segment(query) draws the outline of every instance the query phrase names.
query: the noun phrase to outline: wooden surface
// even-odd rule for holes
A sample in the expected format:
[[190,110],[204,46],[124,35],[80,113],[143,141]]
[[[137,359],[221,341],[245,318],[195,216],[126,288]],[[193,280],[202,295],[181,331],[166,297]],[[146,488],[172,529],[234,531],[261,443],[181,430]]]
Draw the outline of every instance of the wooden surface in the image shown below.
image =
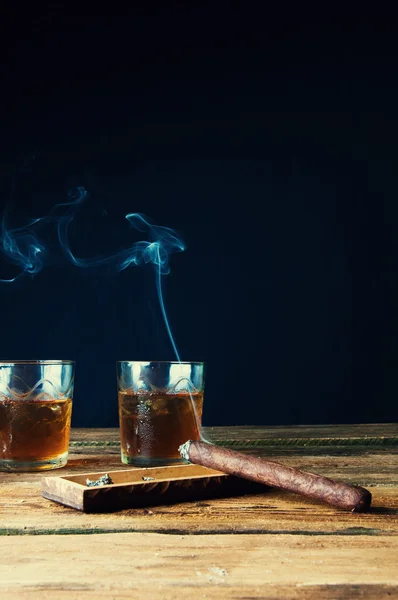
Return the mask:
[[129,469],[120,463],[118,430],[73,430],[68,465],[63,469],[42,473],[0,473],[0,598],[115,598],[314,598],[398,598],[398,425],[377,425],[282,428],[211,428],[204,432],[210,441],[235,447],[245,452],[369,488],[373,496],[372,510],[365,514],[345,512],[312,502],[295,495],[273,489],[259,495],[191,502],[177,505],[125,510],[110,514],[84,514],[41,497],[42,476],[64,476],[95,471]]

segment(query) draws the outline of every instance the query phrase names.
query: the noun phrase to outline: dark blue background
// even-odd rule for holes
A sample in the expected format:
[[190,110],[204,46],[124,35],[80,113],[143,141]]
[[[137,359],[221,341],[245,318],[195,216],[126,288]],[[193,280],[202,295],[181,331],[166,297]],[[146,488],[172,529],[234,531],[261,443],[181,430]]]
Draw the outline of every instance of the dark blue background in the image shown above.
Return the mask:
[[[207,361],[205,425],[377,422],[396,420],[398,307],[397,288],[397,49],[392,25],[375,17],[304,21],[291,14],[291,22],[229,3],[228,10],[166,3],[135,7],[121,16],[70,15],[59,6],[42,13],[11,14],[2,21],[2,53],[1,174],[2,198],[17,222],[47,213],[74,185],[84,185],[90,193],[89,202],[71,229],[71,245],[78,256],[100,255],[131,244],[131,235],[123,216],[129,212],[143,212],[158,224],[174,228],[186,242],[186,252],[171,256],[171,273],[164,278],[166,306],[182,359]],[[74,269],[63,258],[49,232],[51,255],[47,269],[15,286],[1,286],[1,358],[74,358],[77,362],[74,426],[117,426],[115,360],[174,359],[158,306],[153,269],[136,267],[120,273]],[[1,260],[2,277],[17,271]]]

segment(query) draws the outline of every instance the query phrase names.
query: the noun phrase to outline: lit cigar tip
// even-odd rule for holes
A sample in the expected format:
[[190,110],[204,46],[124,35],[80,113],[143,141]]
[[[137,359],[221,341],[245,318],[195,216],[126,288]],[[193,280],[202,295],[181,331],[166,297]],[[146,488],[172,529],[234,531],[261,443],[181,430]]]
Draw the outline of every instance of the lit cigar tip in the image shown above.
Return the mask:
[[179,452],[182,458],[185,460],[189,461],[189,454],[191,443],[192,443],[191,440],[189,440],[183,444],[179,446]]

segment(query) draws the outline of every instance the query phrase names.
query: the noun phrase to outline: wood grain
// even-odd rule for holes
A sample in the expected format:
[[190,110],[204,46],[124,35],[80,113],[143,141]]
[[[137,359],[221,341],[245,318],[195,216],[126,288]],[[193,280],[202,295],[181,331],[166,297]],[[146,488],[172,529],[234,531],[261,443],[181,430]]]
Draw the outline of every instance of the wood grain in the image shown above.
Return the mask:
[[238,448],[243,452],[266,458],[370,489],[373,499],[371,513],[348,513],[273,489],[259,495],[188,502],[170,506],[159,506],[148,509],[129,509],[110,514],[85,514],[41,498],[41,478],[52,474],[56,477],[131,468],[121,464],[118,430],[72,430],[71,454],[66,468],[44,473],[0,473],[0,598],[81,600],[143,598],[166,599],[265,599],[350,600],[354,598],[384,600],[398,597],[398,453],[397,424],[284,428],[210,428],[205,433],[214,443]]
[[[356,484],[368,486],[373,496],[372,511],[363,515],[348,513],[306,500],[299,496],[270,489],[262,495],[179,504],[175,506],[154,507],[150,512],[144,509],[126,510],[111,515],[99,514],[94,516],[78,514],[72,509],[60,506],[41,497],[41,480],[44,474],[36,473],[15,474],[7,473],[0,474],[0,533],[33,533],[37,532],[58,533],[109,531],[147,531],[189,533],[232,531],[238,533],[253,532],[326,533],[340,532],[358,535],[392,535],[398,533],[398,450],[393,449],[388,453],[367,451],[353,456],[330,455],[323,450],[324,454],[302,456],[297,450],[274,458],[291,466],[301,466],[327,476]],[[119,455],[108,448],[99,453],[90,455],[72,455],[67,467],[51,472],[57,477],[100,470],[99,465],[110,471],[122,468]],[[268,449],[256,449],[256,455],[267,455]]]
[[269,537],[246,535],[190,536],[132,533],[103,535],[90,535],[83,540],[76,535],[4,538],[0,547],[0,595],[2,599],[16,595],[27,600],[35,598],[115,598],[216,598],[266,598],[359,598],[377,598],[398,597],[398,572],[396,568],[398,537],[364,538],[337,536],[331,538],[281,535]]
[[[252,426],[240,427],[203,427],[203,436],[214,443],[222,445],[245,447],[246,446],[294,446],[298,447],[313,446],[357,446],[394,446],[398,445],[398,424],[392,423],[383,423],[379,424],[324,425],[281,426],[265,427]],[[72,429],[71,436],[71,446],[101,446],[120,447],[119,431],[117,428],[95,429],[81,429]]]

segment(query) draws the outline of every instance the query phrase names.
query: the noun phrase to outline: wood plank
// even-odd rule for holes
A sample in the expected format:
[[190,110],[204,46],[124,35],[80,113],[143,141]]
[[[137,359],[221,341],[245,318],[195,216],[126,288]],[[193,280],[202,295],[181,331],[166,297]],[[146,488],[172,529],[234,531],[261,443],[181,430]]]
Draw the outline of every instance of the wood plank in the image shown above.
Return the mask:
[[[351,535],[398,535],[398,448],[387,453],[366,451],[360,454],[343,456],[339,454],[332,456],[323,449],[316,449],[317,454],[303,455],[291,449],[287,455],[272,457],[290,466],[297,466],[334,478],[368,487],[373,494],[372,511],[365,514],[354,514],[315,503],[292,494],[266,489],[264,494],[239,498],[213,500],[155,507],[150,510],[142,509],[130,509],[111,514],[86,515],[56,504],[41,497],[41,478],[51,473],[0,473],[0,529],[2,534],[35,533],[39,532],[56,533],[80,533],[115,531],[147,531],[193,533],[229,532],[244,533],[251,532],[324,534],[328,535],[339,532]],[[88,471],[113,470],[122,468],[119,452],[111,448],[95,454],[72,454],[67,467],[52,472],[55,477],[84,473]],[[256,454],[267,454],[268,448],[256,449]]]
[[398,498],[396,489],[376,490],[374,507],[370,513],[362,514],[339,511],[320,505],[309,504],[292,495],[275,492],[262,496],[249,496],[225,500],[219,500],[137,509],[126,509],[117,513],[86,514],[59,505],[38,496],[36,491],[24,500],[17,499],[11,504],[3,503],[0,527],[0,535],[47,534],[84,534],[131,531],[171,533],[175,534],[250,533],[275,534],[336,535],[365,536],[398,535]]
[[2,600],[33,600],[91,600],[101,599],[122,600],[148,599],[161,600],[180,600],[184,598],[194,598],[208,600],[223,600],[227,598],[233,600],[359,600],[395,600],[398,596],[398,586],[362,584],[289,585],[269,584],[265,581],[261,587],[254,588],[248,584],[244,588],[230,585],[226,591],[224,586],[215,585],[206,587],[197,585],[188,587],[184,586],[160,586],[155,589],[153,585],[146,587],[144,582],[134,588],[121,589],[109,583],[107,588],[92,590],[83,589],[86,584],[63,582],[63,589],[50,585],[41,585],[38,589],[25,587],[21,590],[10,589],[2,590]]
[[[232,427],[203,427],[204,437],[215,443],[233,446],[254,446],[269,445],[273,446],[344,445],[374,445],[381,446],[398,445],[398,423],[381,423],[379,424],[317,425],[258,427],[260,426]],[[118,428],[94,429],[73,429],[71,433],[71,447],[98,446],[118,447],[120,444]]]
[[[292,448],[286,449],[268,448],[244,449],[239,450],[252,455],[271,459],[286,465],[310,471],[351,483],[364,486],[381,485],[398,485],[398,447],[387,450],[381,449],[337,449],[327,448],[297,449]],[[105,448],[87,448],[82,451],[77,451],[74,447],[69,456],[68,463],[64,468],[50,471],[19,473],[12,473],[0,472],[0,484],[10,484],[14,482],[31,482],[40,481],[43,476],[61,476],[76,475],[80,473],[95,472],[106,470],[131,469],[131,466],[121,464],[119,449],[108,447]]]
[[253,599],[305,598],[309,599],[392,598],[398,595],[398,571],[395,564],[398,551],[398,537],[365,538],[337,536],[328,539],[327,545],[323,536],[310,537],[281,535],[272,537],[244,535],[202,536],[176,536],[157,534],[123,533],[87,536],[82,542],[81,536],[52,536],[4,538],[0,546],[0,597],[6,600],[15,596],[27,600],[58,597],[79,600],[90,598],[129,598],[178,599],[184,597],[214,599],[228,598]]
[[285,446],[332,445],[398,445],[398,424],[387,423],[385,424],[325,425],[313,425],[260,427],[256,426],[242,427],[220,427],[204,428],[204,434],[216,443],[224,445],[235,446],[280,445]]
[[[287,586],[264,583],[262,590],[247,585],[244,589],[230,586],[227,591],[228,596],[224,587],[215,586],[211,588],[200,586],[191,587],[181,586],[171,586],[167,588],[163,586],[159,589],[154,589],[153,585],[148,588],[151,600],[181,600],[181,598],[191,598],[190,594],[195,594],[195,598],[209,600],[223,600],[227,598],[233,600],[343,600],[390,600],[398,598],[397,586],[348,584],[305,586],[297,585]],[[148,594],[144,584],[132,589],[115,590],[115,586],[109,585],[109,589],[92,591],[82,589],[83,584],[75,584],[68,585],[66,589],[55,588],[49,585],[48,594],[44,586],[38,590],[25,588],[18,592],[18,600],[54,600],[94,600],[103,598],[107,600],[133,600],[142,598],[148,600]],[[14,590],[6,590],[1,600],[15,600],[16,596]]]

